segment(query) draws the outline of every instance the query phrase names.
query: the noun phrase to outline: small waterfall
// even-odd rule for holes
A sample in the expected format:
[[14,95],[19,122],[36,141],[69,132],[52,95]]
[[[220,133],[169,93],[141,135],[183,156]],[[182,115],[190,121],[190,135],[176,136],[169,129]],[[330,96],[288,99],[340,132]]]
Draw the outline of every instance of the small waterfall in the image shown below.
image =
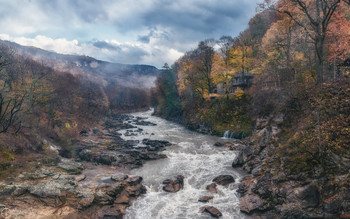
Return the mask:
[[230,130],[226,130],[224,133],[223,138],[229,138]]
[[229,139],[230,138],[233,138],[236,132],[234,130],[230,135]]

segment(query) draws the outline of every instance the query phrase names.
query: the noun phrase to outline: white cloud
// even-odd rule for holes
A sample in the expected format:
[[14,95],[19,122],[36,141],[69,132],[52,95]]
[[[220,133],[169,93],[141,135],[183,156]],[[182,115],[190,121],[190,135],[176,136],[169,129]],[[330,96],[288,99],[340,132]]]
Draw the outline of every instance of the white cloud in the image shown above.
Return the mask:
[[65,54],[81,54],[83,53],[82,49],[79,45],[78,41],[74,40],[70,41],[64,38],[53,39],[45,36],[39,35],[34,38],[30,38],[20,37],[12,38],[12,42],[13,41],[21,45],[28,46],[32,46],[44,49],[45,50],[54,51],[58,53]]
[[91,0],[0,0],[0,21],[1,39],[13,41],[23,45],[33,46],[66,54],[78,54],[91,56],[99,59],[116,62],[135,64],[150,64],[161,67],[165,61],[171,64],[185,52],[196,47],[199,41],[208,38],[218,38],[224,35],[236,35],[246,27],[249,19],[254,13],[256,3],[262,0],[156,0],[105,0],[101,1]]
[[153,65],[159,68],[166,62],[170,64],[184,54],[175,49],[157,45],[157,41],[151,42],[150,44],[130,42],[121,43],[116,40],[110,40],[100,41],[97,47],[96,42],[81,43],[77,40],[68,40],[64,38],[53,39],[46,36],[39,35],[33,38],[19,37],[12,37],[7,34],[0,34],[0,39],[5,40],[12,41],[24,46],[34,46],[45,50],[52,51],[63,54],[68,54],[85,55],[106,61],[129,64],[148,64]]

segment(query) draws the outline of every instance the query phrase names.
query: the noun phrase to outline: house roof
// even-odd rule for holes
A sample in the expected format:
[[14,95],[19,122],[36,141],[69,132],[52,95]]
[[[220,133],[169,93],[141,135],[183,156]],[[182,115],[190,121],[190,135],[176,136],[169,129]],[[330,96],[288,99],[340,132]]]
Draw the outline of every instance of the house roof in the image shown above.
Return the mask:
[[[255,76],[251,75],[244,75],[243,77],[248,78],[253,78]],[[240,78],[243,76],[241,75],[240,76],[236,76],[233,78]]]

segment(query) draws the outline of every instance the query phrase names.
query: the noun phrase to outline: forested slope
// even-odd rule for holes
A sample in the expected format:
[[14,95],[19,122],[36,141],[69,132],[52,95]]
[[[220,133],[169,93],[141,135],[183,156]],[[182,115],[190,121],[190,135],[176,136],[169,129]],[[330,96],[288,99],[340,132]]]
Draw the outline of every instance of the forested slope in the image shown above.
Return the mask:
[[[235,161],[233,167],[241,167],[252,175],[245,178],[239,190],[241,194],[241,210],[251,214],[267,212],[287,218],[338,217],[349,214],[350,210],[349,202],[350,136],[350,80],[349,76],[350,40],[350,7],[348,1],[316,1],[283,0],[266,2],[260,5],[261,10],[250,20],[248,28],[235,38],[224,36],[218,40],[210,39],[200,42],[197,48],[188,52],[171,67],[166,66],[157,81],[157,86],[154,92],[157,114],[166,118],[179,121],[191,128],[204,132],[220,135],[227,131],[235,138],[244,138],[247,146]],[[253,78],[252,83],[248,83],[249,78]]]
[[18,169],[29,168],[30,161],[49,158],[55,154],[50,151],[50,144],[57,144],[60,148],[60,155],[67,157],[74,157],[74,143],[79,139],[81,131],[91,129],[105,121],[106,117],[112,114],[128,111],[128,112],[148,108],[150,101],[148,88],[126,87],[112,81],[106,84],[91,80],[83,75],[57,71],[49,67],[45,63],[34,61],[31,57],[18,54],[14,48],[2,43],[0,47],[0,165],[0,178]]

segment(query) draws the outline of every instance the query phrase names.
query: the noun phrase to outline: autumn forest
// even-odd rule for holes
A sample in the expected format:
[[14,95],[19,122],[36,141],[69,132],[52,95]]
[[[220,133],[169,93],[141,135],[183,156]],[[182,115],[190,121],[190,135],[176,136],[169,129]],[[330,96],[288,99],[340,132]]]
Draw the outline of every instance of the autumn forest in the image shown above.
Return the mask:
[[[225,35],[217,39],[202,39],[195,48],[191,48],[173,63],[167,63],[159,70],[152,66],[108,63],[85,56],[61,55],[0,40],[0,218],[34,218],[36,214],[46,217],[71,218],[142,218],[137,210],[153,191],[154,180],[144,176],[137,178],[134,169],[142,169],[145,162],[151,160],[171,160],[186,144],[171,135],[174,128],[156,135],[162,125],[185,127],[184,136],[194,145],[193,152],[183,152],[197,157],[197,150],[208,142],[212,148],[204,154],[214,155],[234,153],[228,167],[215,161],[222,170],[232,171],[214,178],[198,189],[204,196],[199,198],[198,202],[208,202],[211,206],[185,210],[174,217],[195,217],[204,213],[208,216],[225,218],[253,216],[264,218],[350,218],[350,0],[265,0],[256,6],[256,15],[250,19],[246,29],[236,36]],[[181,194],[191,182],[186,174],[180,172],[171,179],[162,178],[160,191]],[[220,202],[224,190],[228,195],[232,189],[239,209],[232,209],[232,203]],[[200,147],[189,135],[205,139]],[[156,169],[168,163],[154,164]],[[236,187],[228,187],[229,183],[237,183]],[[155,218],[163,218],[160,210]],[[153,114],[141,114],[151,109]],[[39,206],[36,213],[32,206]]]
[[[349,103],[350,93],[350,7],[348,1],[309,0],[282,0],[278,1],[266,1],[259,5],[257,14],[250,20],[248,28],[235,37],[223,36],[219,40],[209,39],[199,42],[198,47],[186,53],[171,66],[165,65],[163,71],[157,80],[157,86],[154,92],[157,102],[156,115],[180,122],[190,128],[201,132],[222,135],[229,133],[230,138],[246,139],[252,146],[244,150],[232,165],[253,174],[243,180],[240,201],[242,210],[249,213],[258,212],[279,212],[277,218],[298,218],[329,217],[319,215],[314,211],[320,211],[326,214],[337,211],[337,217],[344,213],[343,219],[349,217],[349,203],[345,203],[349,198],[349,185],[350,107]],[[315,203],[302,208],[295,208],[295,204],[305,203],[282,192],[276,192],[275,189],[292,188],[284,182],[289,181],[294,189],[307,180],[314,180],[304,192],[311,192],[310,197],[300,198]],[[284,205],[284,209],[271,207],[279,203]],[[250,206],[241,203],[249,203],[253,200],[257,204]],[[330,210],[330,204],[334,204],[334,209]],[[266,218],[275,218],[271,215]]]

